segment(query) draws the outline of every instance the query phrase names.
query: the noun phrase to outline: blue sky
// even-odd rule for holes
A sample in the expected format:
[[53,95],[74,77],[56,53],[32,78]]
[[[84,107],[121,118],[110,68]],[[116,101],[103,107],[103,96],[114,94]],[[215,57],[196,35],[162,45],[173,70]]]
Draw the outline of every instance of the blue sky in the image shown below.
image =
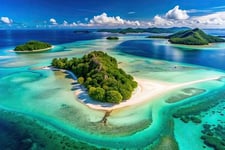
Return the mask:
[[225,0],[145,0],[104,0],[106,1],[98,0],[0,0],[0,28],[82,28],[123,27],[162,27],[183,26],[209,28],[225,28]]

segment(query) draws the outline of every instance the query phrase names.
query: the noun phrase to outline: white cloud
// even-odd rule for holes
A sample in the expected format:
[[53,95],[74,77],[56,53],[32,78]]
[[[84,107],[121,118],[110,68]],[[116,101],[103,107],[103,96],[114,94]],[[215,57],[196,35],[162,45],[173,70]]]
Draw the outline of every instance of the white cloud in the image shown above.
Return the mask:
[[[195,28],[195,27],[204,28],[225,28],[225,11],[217,12],[212,13],[210,14],[199,16],[188,16],[187,12],[193,12],[193,10],[188,10],[183,10],[179,9],[179,6],[175,6],[174,8],[170,10],[164,15],[156,15],[153,19],[153,20],[145,24],[150,27],[175,27],[173,26],[180,27],[185,26]],[[194,10],[195,11],[197,12],[199,10]]]
[[179,20],[188,19],[189,17],[186,10],[182,10],[178,8],[180,7],[178,5],[176,6],[172,9],[167,12],[165,16],[167,19],[172,19]]
[[7,17],[1,17],[1,21],[6,24],[10,24],[13,23],[13,20]]
[[119,16],[114,17],[113,15],[113,17],[109,17],[106,13],[102,13],[101,15],[95,16],[90,20],[88,25],[91,26],[140,26],[140,22],[139,21],[135,21],[125,20],[123,19]]
[[57,19],[51,18],[49,21],[51,24],[56,25],[58,24],[56,20]]
[[[97,15],[90,19],[88,18],[84,18],[83,22],[79,21],[75,21],[72,23],[68,23],[65,19],[62,24],[58,24],[56,20],[52,17],[49,21],[53,26],[48,26],[51,27],[63,27],[61,28],[70,27],[76,27],[93,28],[104,27],[108,28],[133,27],[145,27],[143,28],[152,27],[181,27],[183,26],[195,28],[195,27],[202,28],[225,28],[225,11],[216,12],[209,14],[211,12],[207,10],[198,10],[194,9],[186,10],[179,8],[179,6],[175,6],[173,9],[169,10],[164,14],[160,15],[155,15],[153,19],[150,21],[133,21],[124,19],[119,16],[109,16],[105,13],[103,13],[99,15]],[[6,18],[4,19],[6,24],[6,22],[13,22]],[[199,16],[195,16],[194,15],[197,11]],[[200,16],[200,12],[205,15]],[[128,14],[130,13],[131,14],[136,12],[128,12]],[[3,20],[3,17],[0,19]]]
[[203,16],[192,17],[191,20],[197,24],[198,25],[204,26],[207,27],[216,27],[216,26],[225,28],[225,11],[221,11],[223,12],[218,12],[210,14]]
[[162,17],[158,15],[156,15],[153,19],[153,23],[152,21],[151,25],[158,26],[172,26],[173,24],[173,22]]
[[58,24],[59,27],[64,27],[62,28],[69,27],[74,27],[78,26],[78,24],[74,22],[70,23],[68,23],[65,19],[62,24]]

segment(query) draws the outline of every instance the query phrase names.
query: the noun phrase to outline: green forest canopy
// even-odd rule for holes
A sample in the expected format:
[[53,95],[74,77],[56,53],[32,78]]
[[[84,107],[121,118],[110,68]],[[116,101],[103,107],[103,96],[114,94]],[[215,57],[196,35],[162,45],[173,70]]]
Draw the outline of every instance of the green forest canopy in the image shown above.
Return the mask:
[[14,50],[17,51],[32,51],[44,49],[49,48],[51,48],[52,45],[48,43],[37,41],[32,40],[34,41],[29,41],[22,45],[20,45],[16,46]]
[[201,30],[197,28],[196,28],[192,30],[181,31],[176,33],[169,36],[169,41],[172,43],[178,44],[195,45],[206,45],[210,43],[223,42],[225,42],[225,40],[221,38],[214,36],[209,35],[204,32]]
[[193,45],[206,45],[210,43],[223,42],[225,42],[225,40],[216,36],[209,35],[207,34],[203,31],[197,28],[194,29],[181,31],[180,31],[171,35],[167,36],[159,35],[153,35],[146,37],[149,38],[162,38],[169,39],[169,43],[170,42],[174,44],[178,44]]
[[114,36],[110,36],[105,39],[109,40],[119,40],[119,37]]
[[127,74],[120,68],[118,68],[117,60],[114,58],[101,51],[94,51],[90,53],[85,55],[81,58],[75,58],[70,59],[64,58],[54,58],[51,65],[57,68],[69,70],[73,72],[78,78],[78,82],[86,87],[88,91],[89,96],[94,99],[102,102],[119,103],[124,100],[126,100],[130,98],[134,89],[137,87],[137,83],[131,75]]

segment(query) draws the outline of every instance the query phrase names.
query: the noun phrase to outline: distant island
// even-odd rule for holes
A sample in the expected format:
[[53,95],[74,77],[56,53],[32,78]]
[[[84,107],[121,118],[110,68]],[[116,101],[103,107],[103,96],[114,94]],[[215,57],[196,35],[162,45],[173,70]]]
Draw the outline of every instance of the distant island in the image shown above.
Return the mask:
[[110,36],[105,39],[109,40],[119,40],[119,37],[114,36]]
[[173,33],[178,31],[190,29],[190,28],[185,27],[181,27],[165,28],[159,28],[153,27],[155,28],[132,28],[120,29],[122,28],[114,29],[100,29],[96,31],[98,32],[102,32],[117,33],[123,34],[132,33]]
[[52,66],[61,69],[65,69],[70,71],[75,74],[78,78],[78,82],[86,87],[87,90],[90,97],[97,101],[113,103],[119,103],[130,98],[134,89],[137,87],[137,83],[131,75],[125,73],[122,69],[118,68],[117,60],[114,58],[101,51],[94,51],[80,58],[74,58],[70,59],[64,58],[54,58],[52,61]]
[[219,37],[214,36],[210,35],[207,34],[198,28],[197,28],[190,30],[180,31],[174,34],[167,36],[148,36],[148,38],[164,38],[170,40],[168,41],[174,44],[194,45],[208,45],[209,43],[224,42],[225,42],[225,40]]
[[87,33],[91,33],[91,31],[87,30],[74,30],[76,31],[72,31],[77,34]]
[[48,50],[52,48],[52,45],[48,43],[37,41],[29,41],[25,43],[26,44],[16,46],[14,50],[14,51],[19,52],[40,52]]

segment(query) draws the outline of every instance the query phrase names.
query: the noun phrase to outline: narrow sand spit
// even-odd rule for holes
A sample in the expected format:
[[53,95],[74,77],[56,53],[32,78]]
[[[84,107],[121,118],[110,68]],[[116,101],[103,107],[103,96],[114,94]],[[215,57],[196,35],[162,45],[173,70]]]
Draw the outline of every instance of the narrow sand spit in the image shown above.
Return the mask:
[[174,89],[183,87],[194,84],[208,81],[213,80],[219,79],[221,77],[219,76],[215,77],[213,77],[204,79],[187,82],[183,83],[173,84],[164,83],[160,81],[151,80],[141,79],[134,79],[138,82],[138,86],[137,88],[134,92],[132,96],[129,100],[124,101],[119,104],[104,103],[95,101],[90,98],[87,93],[83,88],[79,88],[81,89],[75,91],[75,95],[78,96],[78,99],[89,107],[93,109],[108,111],[110,111],[114,109],[122,108],[124,107],[131,106],[147,101],[149,101],[156,97],[161,95]]
[[[93,109],[99,110],[110,111],[114,109],[123,108],[123,107],[132,106],[143,102],[152,100],[154,98],[172,90],[190,85],[208,81],[219,79],[221,76],[215,76],[213,77],[187,82],[174,84],[175,83],[168,83],[160,81],[155,80],[141,79],[135,78],[135,82],[136,80],[138,84],[138,86],[136,89],[133,93],[132,97],[128,100],[121,102],[120,104],[104,103],[93,100],[89,97],[87,92],[85,88],[77,83],[75,86],[75,94],[80,102],[81,102],[89,107]],[[65,70],[52,68],[50,67],[45,67],[42,69],[59,70],[66,73],[67,73],[75,80],[77,80],[77,78],[72,72]]]

